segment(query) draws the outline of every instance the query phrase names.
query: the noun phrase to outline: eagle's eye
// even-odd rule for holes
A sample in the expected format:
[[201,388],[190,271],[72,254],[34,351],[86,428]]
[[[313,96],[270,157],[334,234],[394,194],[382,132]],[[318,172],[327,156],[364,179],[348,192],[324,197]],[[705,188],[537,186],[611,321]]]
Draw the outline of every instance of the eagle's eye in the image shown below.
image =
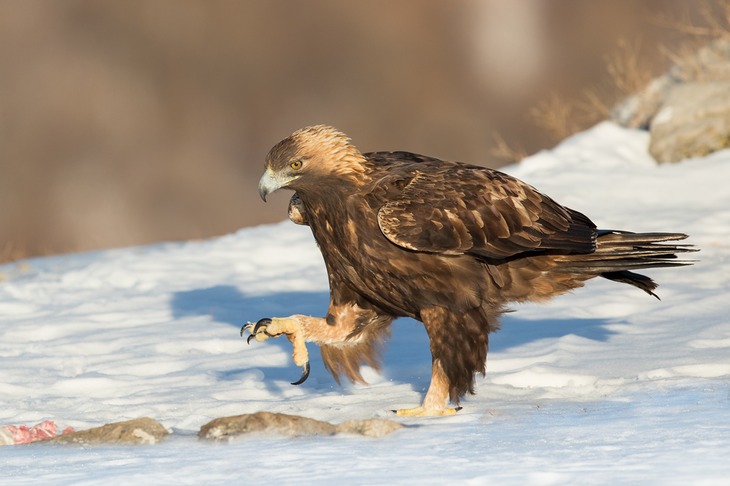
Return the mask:
[[303,164],[301,160],[297,160],[290,163],[290,167],[295,170],[298,170],[302,168]]

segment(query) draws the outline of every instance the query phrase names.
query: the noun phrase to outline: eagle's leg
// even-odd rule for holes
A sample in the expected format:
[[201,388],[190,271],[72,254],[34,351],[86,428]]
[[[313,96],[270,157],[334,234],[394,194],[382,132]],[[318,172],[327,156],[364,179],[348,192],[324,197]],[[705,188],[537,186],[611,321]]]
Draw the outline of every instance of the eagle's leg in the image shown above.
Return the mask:
[[438,359],[433,359],[431,383],[421,406],[413,408],[396,410],[396,414],[400,416],[414,417],[455,415],[462,407],[451,408],[446,406],[449,398],[449,383],[447,378]]
[[362,364],[367,364],[378,369],[380,358],[380,343],[389,336],[389,326],[393,319],[391,315],[379,314],[370,308],[362,307],[353,301],[340,304],[331,303],[326,318],[298,314],[283,318],[266,318],[254,323],[247,324],[241,330],[241,336],[245,330],[251,332],[247,342],[254,340],[259,342],[285,334],[294,347],[293,354],[295,363],[304,367],[302,378],[294,384],[301,384],[308,374],[308,356],[305,342],[313,342],[321,347],[323,362],[326,369],[330,371],[339,383],[339,376],[343,374],[353,382],[365,383],[359,371]]
[[262,342],[272,337],[286,336],[293,346],[292,356],[295,363],[303,369],[301,378],[292,384],[298,385],[304,382],[307,378],[310,370],[308,352],[305,342],[305,337],[298,316],[293,316],[286,318],[265,318],[260,320],[256,323],[248,323],[241,328],[241,336],[246,329],[251,333],[247,340],[248,344],[253,338],[258,342]]

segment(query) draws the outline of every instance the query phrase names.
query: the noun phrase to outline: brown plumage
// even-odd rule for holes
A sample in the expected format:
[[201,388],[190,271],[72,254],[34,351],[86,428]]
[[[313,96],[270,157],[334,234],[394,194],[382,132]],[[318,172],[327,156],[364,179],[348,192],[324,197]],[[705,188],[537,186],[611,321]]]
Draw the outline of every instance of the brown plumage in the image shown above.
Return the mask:
[[635,286],[653,295],[656,284],[649,278],[632,272],[636,269],[687,265],[675,255],[692,249],[673,242],[687,237],[678,233],[634,233],[598,230],[587,216],[559,204],[522,181],[496,170],[404,152],[360,153],[345,135],[326,125],[303,128],[274,146],[265,160],[266,171],[258,187],[262,197],[282,187],[296,191],[288,208],[291,221],[309,225],[322,253],[328,271],[331,295],[327,317],[294,316],[277,320],[275,326],[249,327],[259,340],[280,334],[299,335],[320,345],[325,366],[335,375],[361,381],[360,364],[379,366],[379,344],[388,337],[391,320],[404,315],[422,321],[428,333],[433,361],[432,383],[422,406],[405,414],[443,414],[448,397],[456,404],[462,395],[473,392],[475,373],[484,373],[489,333],[499,329],[498,319],[508,302],[545,300],[583,285],[586,280],[598,276]]

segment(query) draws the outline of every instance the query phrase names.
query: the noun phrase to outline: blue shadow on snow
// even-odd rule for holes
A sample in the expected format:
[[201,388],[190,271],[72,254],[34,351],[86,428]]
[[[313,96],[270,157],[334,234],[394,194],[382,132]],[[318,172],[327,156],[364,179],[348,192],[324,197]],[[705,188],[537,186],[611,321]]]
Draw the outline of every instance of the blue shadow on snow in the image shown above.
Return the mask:
[[[248,321],[254,322],[263,317],[285,316],[297,313],[318,316],[325,316],[329,299],[328,292],[286,292],[257,296],[246,295],[234,286],[222,285],[175,293],[170,303],[173,317],[209,316],[212,322],[233,326],[231,339],[241,339],[238,334],[241,327]],[[606,328],[607,321],[602,319],[568,319],[522,320],[511,313],[503,316],[501,330],[490,335],[490,354],[540,340],[573,335],[596,341],[605,341],[614,333]],[[383,357],[383,375],[396,382],[413,383],[415,387],[427,386],[430,379],[430,354],[428,340],[425,330],[421,324],[411,319],[399,319],[392,327],[392,337],[386,345]],[[254,370],[264,372],[266,386],[275,392],[298,378],[298,368],[292,363],[283,367],[263,367],[222,370],[218,373],[219,379],[235,381]],[[310,379],[301,386],[330,389],[336,385],[332,377],[324,368],[316,345],[308,344],[312,369]],[[291,352],[291,344],[285,339],[274,339],[262,344],[254,343],[250,345],[276,345],[287,352]]]

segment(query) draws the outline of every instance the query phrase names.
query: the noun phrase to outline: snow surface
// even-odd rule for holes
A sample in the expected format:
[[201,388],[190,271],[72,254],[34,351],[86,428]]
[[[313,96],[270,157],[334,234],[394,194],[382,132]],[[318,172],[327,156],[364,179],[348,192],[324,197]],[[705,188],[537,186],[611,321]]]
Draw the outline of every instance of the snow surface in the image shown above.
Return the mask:
[[336,385],[311,345],[312,375],[303,386],[289,385],[301,372],[291,361],[289,341],[282,339],[248,345],[238,334],[245,321],[295,313],[324,314],[329,297],[322,259],[307,228],[288,223],[246,229],[221,238],[34,259],[0,267],[0,424],[32,424],[48,419],[80,429],[143,416],[154,417],[175,433],[157,446],[84,448],[38,444],[0,447],[0,484],[210,484],[214,483],[475,484],[730,484],[730,150],[675,165],[657,166],[647,153],[648,134],[603,123],[507,170],[563,203],[588,214],[600,227],[638,231],[684,231],[701,250],[696,266],[648,272],[660,283],[660,302],[629,286],[599,280],[547,304],[515,306],[491,341],[487,376],[478,380],[477,395],[465,397],[460,414],[448,418],[398,419],[410,426],[382,440],[350,436],[302,438],[247,437],[222,446],[196,441],[198,428],[212,418],[268,410],[339,422],[353,418],[392,417],[390,409],[418,405],[429,383],[430,363],[426,334],[415,320],[397,320],[381,374],[365,369],[370,386]]

